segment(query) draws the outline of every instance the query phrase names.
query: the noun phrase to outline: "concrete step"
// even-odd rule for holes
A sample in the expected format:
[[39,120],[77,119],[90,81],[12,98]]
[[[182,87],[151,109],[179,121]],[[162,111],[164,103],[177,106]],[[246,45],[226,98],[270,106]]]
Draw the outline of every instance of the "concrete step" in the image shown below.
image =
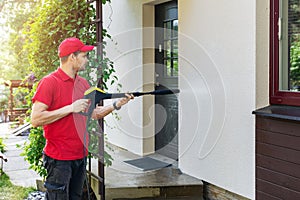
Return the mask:
[[[113,188],[106,185],[105,192],[106,193],[105,198],[106,200],[139,199],[172,199],[176,200],[177,199],[181,199],[202,200],[203,194],[203,186],[201,180],[196,183],[187,181],[188,182],[182,182],[178,180],[174,182],[170,182],[161,180],[160,176],[163,176],[163,174],[169,174],[167,169],[162,169],[164,170],[159,170],[151,175],[146,175],[137,179],[134,178],[135,177],[128,176],[128,178],[133,178],[133,179],[122,180],[120,176],[120,182],[125,182],[129,185],[122,187],[115,187]],[[186,177],[188,176],[184,174],[176,175],[170,178],[177,179],[181,179],[181,175]],[[152,177],[157,177],[158,181],[155,185],[150,181],[146,181],[154,178]],[[136,182],[140,182],[141,181],[145,183],[144,185],[142,184],[137,185],[129,183]],[[163,177],[169,179],[170,177]],[[94,186],[94,191],[96,192]]]
[[[202,181],[184,174],[178,169],[172,167],[169,167],[149,172],[137,173],[129,173],[119,172],[113,169],[109,169],[105,172],[107,173],[106,179],[108,183],[106,186],[106,199],[131,198],[144,198],[157,197],[164,198],[193,197],[200,197],[196,199],[202,199],[203,191],[203,185]],[[113,185],[112,182],[114,177],[119,178],[114,180],[115,183]]]
[[199,198],[198,197],[194,197],[185,196],[181,197],[165,197],[167,198],[162,197],[152,198],[153,197],[147,198],[138,198],[132,199],[133,198],[128,198],[114,199],[117,200],[163,200],[167,199],[172,200],[199,200]]
[[[127,179],[123,179],[124,175],[118,176],[118,173],[114,173],[115,177],[119,177],[119,183],[122,183],[123,186],[115,186],[107,185],[105,189],[106,196],[105,200],[113,200],[146,199],[155,199],[159,200],[164,199],[171,199],[178,200],[182,199],[193,200],[203,200],[203,185],[201,181],[187,175],[178,173],[174,173],[174,169],[169,167],[165,168],[151,172],[150,174],[144,173],[137,176],[133,174],[126,174]],[[106,176],[106,180],[110,179],[109,176]],[[93,187],[96,194],[95,187]],[[127,183],[127,186],[123,185]]]
[[[163,156],[155,154],[150,156],[151,157],[164,162],[171,163],[172,166],[149,171],[143,171],[135,168],[125,163],[126,160],[135,159],[140,157],[125,150],[114,147],[114,151],[110,152],[110,153],[114,159],[113,165],[105,169],[105,186],[106,200],[137,199],[173,199],[202,200],[203,192],[203,184],[201,180],[183,173],[179,170],[177,161],[172,160]],[[93,180],[92,187],[95,193],[98,194],[98,188],[97,181]],[[92,171],[96,172],[97,170],[96,162]]]
[[110,200],[131,199],[185,199],[202,200],[203,194],[203,188],[201,185],[195,186],[197,185],[193,186],[173,186],[163,187],[165,186],[157,187],[148,187],[140,188],[142,187],[130,188],[118,188],[112,189],[106,188],[106,200]]

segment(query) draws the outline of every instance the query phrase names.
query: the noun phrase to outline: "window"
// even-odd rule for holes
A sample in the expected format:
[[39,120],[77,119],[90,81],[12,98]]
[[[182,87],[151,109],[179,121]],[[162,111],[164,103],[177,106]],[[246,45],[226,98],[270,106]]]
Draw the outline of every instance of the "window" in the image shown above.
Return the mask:
[[[178,32],[177,34],[178,28],[178,21],[177,19],[173,19],[164,22],[164,30],[166,30],[164,34],[164,47],[165,51],[164,56],[164,64],[166,67],[164,74],[165,74],[165,77],[177,77],[178,75]],[[169,10],[173,10],[177,11],[177,9],[171,9]]]
[[276,104],[293,105],[300,106],[300,0],[270,0],[271,9],[270,22],[270,104]]

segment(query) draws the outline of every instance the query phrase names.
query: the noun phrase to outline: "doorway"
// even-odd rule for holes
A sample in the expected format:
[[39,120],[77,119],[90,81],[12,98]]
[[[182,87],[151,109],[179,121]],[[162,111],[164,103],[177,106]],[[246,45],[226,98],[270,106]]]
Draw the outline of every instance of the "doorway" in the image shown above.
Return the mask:
[[[155,6],[155,28],[156,26],[155,35],[155,70],[156,79],[155,90],[168,89],[173,89],[178,88],[178,31],[178,9],[177,0],[161,4]],[[178,160],[178,100],[175,94],[169,95],[155,96],[155,151],[174,160]]]

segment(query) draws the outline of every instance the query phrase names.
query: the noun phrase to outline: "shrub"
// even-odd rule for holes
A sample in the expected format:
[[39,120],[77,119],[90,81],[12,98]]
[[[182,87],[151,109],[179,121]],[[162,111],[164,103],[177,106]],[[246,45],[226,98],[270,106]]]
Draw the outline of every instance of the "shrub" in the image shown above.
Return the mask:
[[3,153],[5,152],[5,144],[3,142],[3,138],[0,138],[0,152]]

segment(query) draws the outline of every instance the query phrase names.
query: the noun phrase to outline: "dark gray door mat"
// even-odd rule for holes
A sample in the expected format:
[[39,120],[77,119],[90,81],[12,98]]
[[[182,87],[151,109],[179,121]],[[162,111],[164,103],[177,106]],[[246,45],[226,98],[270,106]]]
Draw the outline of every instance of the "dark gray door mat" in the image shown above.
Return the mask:
[[172,165],[173,164],[163,162],[149,157],[144,157],[142,158],[131,160],[124,161],[124,162],[133,166],[134,167],[139,169],[143,171],[153,170],[162,168],[167,167]]

